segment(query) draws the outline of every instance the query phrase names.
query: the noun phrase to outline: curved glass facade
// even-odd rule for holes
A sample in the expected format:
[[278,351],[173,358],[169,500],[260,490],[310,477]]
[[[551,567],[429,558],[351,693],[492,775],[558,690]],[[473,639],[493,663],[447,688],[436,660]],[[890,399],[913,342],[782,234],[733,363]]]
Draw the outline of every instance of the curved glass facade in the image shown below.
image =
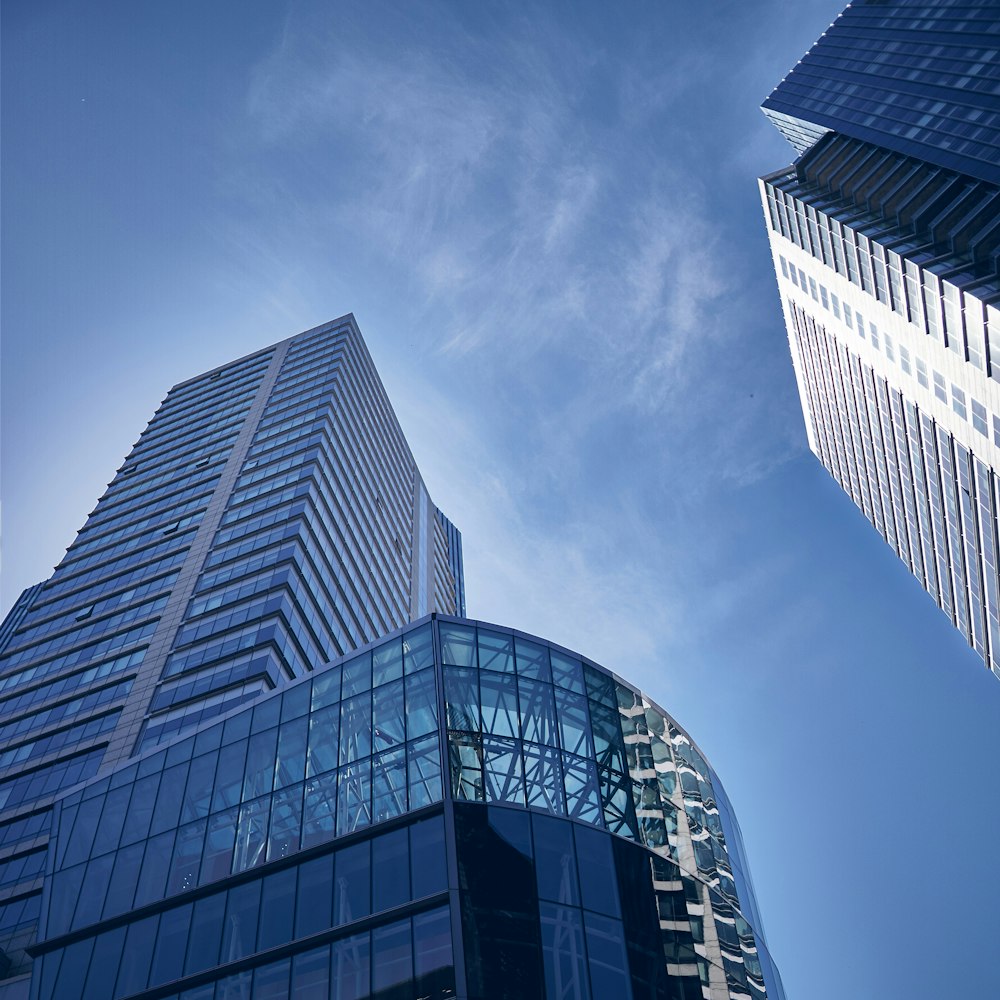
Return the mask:
[[460,619],[433,616],[77,789],[58,803],[31,995],[38,1000],[78,994],[90,1000],[131,997],[201,1000],[244,997],[513,998],[782,998],[780,982],[765,948],[735,819],[718,779],[688,735],[656,704],[597,664],[523,633]]

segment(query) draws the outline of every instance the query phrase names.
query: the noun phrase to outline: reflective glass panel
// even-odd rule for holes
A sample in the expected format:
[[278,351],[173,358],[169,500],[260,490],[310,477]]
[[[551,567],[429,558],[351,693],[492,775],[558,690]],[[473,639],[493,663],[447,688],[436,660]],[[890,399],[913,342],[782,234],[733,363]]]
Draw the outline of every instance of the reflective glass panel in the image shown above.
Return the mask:
[[557,997],[561,1000],[591,1000],[588,984],[581,913],[578,909],[542,902],[540,906],[543,957],[546,987],[546,997]]
[[442,663],[449,665],[468,667],[476,667],[476,657],[475,629],[467,626],[441,623],[439,627],[439,632],[442,649]]
[[331,995],[339,1000],[366,1000],[370,993],[370,975],[371,949],[370,934],[366,932],[333,943],[331,949],[331,974],[330,979]]

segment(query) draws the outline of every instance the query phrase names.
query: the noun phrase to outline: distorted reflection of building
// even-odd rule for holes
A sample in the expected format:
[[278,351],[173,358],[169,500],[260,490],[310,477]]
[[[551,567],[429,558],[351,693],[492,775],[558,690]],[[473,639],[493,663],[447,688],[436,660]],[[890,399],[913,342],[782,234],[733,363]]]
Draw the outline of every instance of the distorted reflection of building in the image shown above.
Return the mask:
[[1000,576],[998,572],[1000,492],[1000,101],[1000,4],[992,2],[881,0],[850,5],[763,103],[764,111],[800,154],[793,165],[761,178],[760,186],[790,347],[811,449],[994,673],[1000,677]]
[[53,861],[36,947],[35,1000],[64,997],[208,1000],[319,998],[573,1000],[783,997],[779,978],[767,952],[735,818],[717,777],[686,733],[660,708],[611,672],[565,649],[505,628],[433,614],[379,642],[97,777],[55,804]]

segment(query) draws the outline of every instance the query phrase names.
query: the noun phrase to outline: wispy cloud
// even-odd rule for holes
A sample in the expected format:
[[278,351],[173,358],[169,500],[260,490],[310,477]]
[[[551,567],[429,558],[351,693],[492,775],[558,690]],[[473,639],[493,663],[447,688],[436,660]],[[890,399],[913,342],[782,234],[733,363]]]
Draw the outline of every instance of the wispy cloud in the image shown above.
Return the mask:
[[[347,287],[363,288],[365,267],[398,275],[400,304],[392,310],[418,332],[427,371],[446,381],[446,392],[414,372],[383,363],[391,393],[434,494],[473,541],[467,556],[474,611],[530,625],[533,608],[551,636],[599,655],[626,647],[637,662],[650,657],[650,635],[668,636],[689,613],[683,567],[692,558],[685,532],[704,533],[705,501],[721,488],[740,489],[798,450],[794,437],[759,433],[772,419],[766,393],[741,384],[766,370],[745,342],[754,300],[744,262],[726,251],[726,218],[704,185],[689,126],[673,125],[675,107],[695,74],[691,66],[673,66],[643,82],[642,68],[610,66],[562,25],[558,33],[541,14],[529,22],[512,17],[489,45],[454,20],[436,22],[433,48],[412,39],[426,37],[412,9],[390,39],[350,15],[292,14],[281,42],[258,67],[247,98],[248,142],[261,163],[273,157],[295,164],[282,255],[300,241]],[[254,205],[258,195],[249,177],[245,197]]]

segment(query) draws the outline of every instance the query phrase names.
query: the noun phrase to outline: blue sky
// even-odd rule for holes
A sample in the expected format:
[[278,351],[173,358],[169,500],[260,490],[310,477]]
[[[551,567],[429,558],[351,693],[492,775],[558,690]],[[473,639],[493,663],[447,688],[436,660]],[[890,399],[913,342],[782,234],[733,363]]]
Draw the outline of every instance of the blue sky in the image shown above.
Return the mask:
[[1000,687],[806,448],[754,178],[788,163],[793,152],[756,107],[840,9],[825,0],[651,4],[45,3],[8,0],[3,11],[3,606],[51,571],[169,385],[350,310],[355,312],[434,498],[464,532],[469,614],[536,632],[585,653],[642,686],[692,732],[722,776],[740,817],[770,945],[792,1000],[1000,995],[996,909]]

